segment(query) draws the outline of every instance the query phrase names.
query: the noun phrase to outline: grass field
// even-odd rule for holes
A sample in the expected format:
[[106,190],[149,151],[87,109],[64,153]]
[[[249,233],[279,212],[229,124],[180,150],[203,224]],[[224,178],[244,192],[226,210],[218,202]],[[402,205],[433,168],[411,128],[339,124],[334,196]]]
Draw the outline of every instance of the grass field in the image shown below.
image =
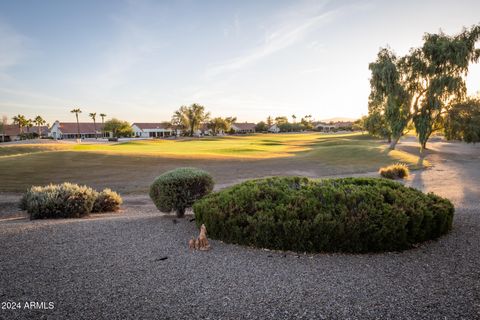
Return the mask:
[[381,166],[397,162],[407,163],[411,168],[416,168],[419,162],[418,156],[402,151],[389,151],[384,143],[368,136],[359,134],[325,135],[314,133],[305,134],[260,134],[254,135],[172,140],[142,140],[111,144],[99,143],[66,144],[58,143],[11,145],[0,147],[0,191],[21,192],[31,185],[68,181],[90,185],[96,187],[111,187],[122,192],[145,192],[155,176],[167,170],[180,166],[196,166],[210,171],[218,183],[229,183],[247,178],[274,175],[292,175],[321,176],[376,171]]

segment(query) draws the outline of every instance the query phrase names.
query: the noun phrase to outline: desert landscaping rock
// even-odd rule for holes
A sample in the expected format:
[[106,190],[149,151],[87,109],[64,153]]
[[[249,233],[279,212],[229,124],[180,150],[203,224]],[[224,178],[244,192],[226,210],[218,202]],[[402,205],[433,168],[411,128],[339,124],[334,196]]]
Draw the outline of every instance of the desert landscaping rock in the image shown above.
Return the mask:
[[[249,248],[210,240],[212,248],[209,252],[188,251],[188,240],[199,233],[189,216],[172,224],[172,217],[161,216],[153,205],[139,197],[125,198],[124,211],[116,214],[96,215],[83,219],[29,221],[28,219],[0,220],[0,301],[54,301],[54,310],[0,310],[0,319],[69,318],[74,319],[291,319],[480,319],[480,184],[480,147],[434,141],[426,157],[434,165],[428,170],[414,172],[405,183],[451,199],[456,207],[453,229],[450,234],[407,251],[378,254],[326,254],[306,255]],[[415,146],[405,142],[398,147],[409,148]]]

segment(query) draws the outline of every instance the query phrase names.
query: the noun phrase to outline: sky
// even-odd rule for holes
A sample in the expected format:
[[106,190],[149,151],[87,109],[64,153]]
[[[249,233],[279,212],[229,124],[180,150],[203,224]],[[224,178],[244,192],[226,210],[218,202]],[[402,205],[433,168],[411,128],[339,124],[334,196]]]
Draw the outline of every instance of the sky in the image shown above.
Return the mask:
[[[368,1],[293,1],[271,0],[238,1],[228,0],[166,1],[132,0],[125,1],[69,0],[0,0],[0,115],[11,117],[20,113],[30,118],[40,115],[50,123],[56,121],[75,121],[75,115],[69,112],[74,108],[81,108],[80,121],[90,121],[88,113],[95,112],[133,122],[152,122],[169,121],[173,112],[182,105],[201,103],[214,116],[236,116],[239,121],[260,121],[270,116],[312,115],[314,119],[327,119],[335,117],[357,118],[367,114],[369,87],[369,63],[374,61],[379,48],[389,46],[399,55],[406,54],[410,48],[420,46],[425,32],[434,33],[440,30],[452,34],[480,22],[480,1]],[[480,90],[480,65],[472,65],[467,80],[468,93],[473,94]]]

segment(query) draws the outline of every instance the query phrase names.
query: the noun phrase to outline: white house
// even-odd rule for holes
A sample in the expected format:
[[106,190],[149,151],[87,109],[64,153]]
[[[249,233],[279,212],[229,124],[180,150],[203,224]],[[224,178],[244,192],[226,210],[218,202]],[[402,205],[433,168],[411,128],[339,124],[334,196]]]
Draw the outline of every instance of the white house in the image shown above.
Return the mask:
[[316,126],[315,124],[315,129],[319,131],[327,132],[334,131],[337,127],[337,126],[333,124],[319,123]]
[[269,133],[270,132],[275,133],[279,133],[280,131],[280,129],[277,124],[272,125],[270,128],[268,128]]
[[240,133],[244,134],[249,133],[255,133],[255,128],[256,124],[254,123],[250,123],[244,122],[246,123],[235,123],[231,126],[235,133]]
[[174,131],[170,125],[165,123],[133,123],[131,126],[134,132],[134,137],[149,138],[157,138],[168,137],[174,134]]
[[[103,126],[100,122],[96,124],[88,122],[89,123],[82,122],[78,123],[74,122],[59,122],[57,119],[52,126],[49,131],[48,136],[57,139],[74,139],[79,138],[83,139],[88,138],[93,138],[105,136],[103,132]],[[109,132],[106,136],[110,136]]]

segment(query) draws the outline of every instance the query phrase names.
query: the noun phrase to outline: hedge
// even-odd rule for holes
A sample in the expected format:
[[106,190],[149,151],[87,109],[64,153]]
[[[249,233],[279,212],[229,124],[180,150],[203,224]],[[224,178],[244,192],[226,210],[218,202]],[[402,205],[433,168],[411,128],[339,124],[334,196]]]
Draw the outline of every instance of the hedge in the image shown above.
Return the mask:
[[265,179],[251,180],[209,195],[195,203],[193,207],[197,226],[205,224],[211,238],[222,240],[226,242],[265,248],[303,252],[352,252],[357,253],[402,250],[410,248],[418,243],[441,236],[451,229],[454,212],[454,208],[450,201],[433,194],[425,194],[415,189],[406,187],[396,182],[384,179],[368,178],[355,178],[312,180],[301,177],[275,177]]

